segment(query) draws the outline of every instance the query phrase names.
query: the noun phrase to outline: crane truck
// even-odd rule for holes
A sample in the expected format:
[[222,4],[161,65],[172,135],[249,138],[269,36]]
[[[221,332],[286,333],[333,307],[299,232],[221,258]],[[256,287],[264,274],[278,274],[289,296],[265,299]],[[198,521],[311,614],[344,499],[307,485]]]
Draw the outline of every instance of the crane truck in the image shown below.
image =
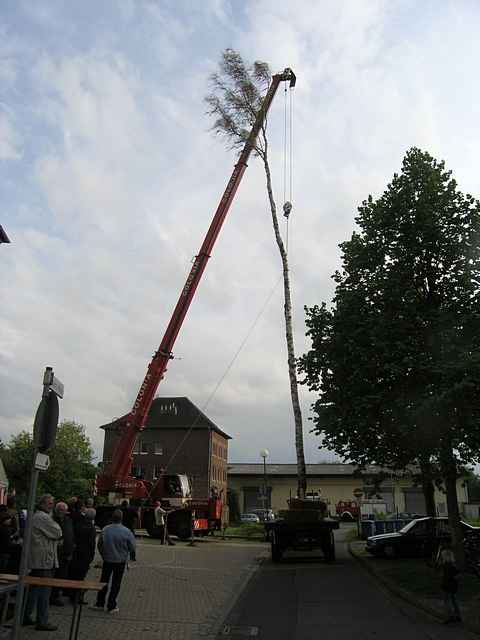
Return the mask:
[[[288,82],[290,87],[295,87],[296,76],[289,67],[282,72],[274,75],[246,142],[231,175],[199,252],[196,256],[162,340],[150,363],[130,413],[117,420],[117,440],[111,460],[96,479],[97,495],[108,497],[113,504],[124,498],[131,498],[142,504],[139,514],[142,523],[150,535],[155,536],[156,530],[152,505],[156,500],[173,509],[168,518],[169,532],[184,539],[192,533],[206,533],[212,528],[217,528],[222,508],[222,497],[214,496],[203,499],[193,499],[189,481],[187,475],[163,475],[154,483],[131,476],[133,450],[138,434],[143,430],[157,389],[166,372],[168,363],[173,357],[173,347],[228,211],[247,167],[248,160],[279,85],[283,82]],[[98,525],[103,524],[108,516],[109,508],[103,507],[98,510]]]

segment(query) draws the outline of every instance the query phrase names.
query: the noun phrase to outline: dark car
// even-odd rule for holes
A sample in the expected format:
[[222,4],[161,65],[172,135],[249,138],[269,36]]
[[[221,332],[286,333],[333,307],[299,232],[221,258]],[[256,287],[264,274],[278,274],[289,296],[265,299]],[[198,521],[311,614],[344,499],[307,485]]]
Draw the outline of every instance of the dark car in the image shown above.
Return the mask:
[[[430,556],[439,542],[451,540],[451,533],[447,517],[441,518],[422,517],[411,521],[398,532],[371,536],[367,540],[366,551],[376,556],[399,557]],[[474,527],[462,521],[461,524],[465,535],[474,535],[480,537],[480,528]]]

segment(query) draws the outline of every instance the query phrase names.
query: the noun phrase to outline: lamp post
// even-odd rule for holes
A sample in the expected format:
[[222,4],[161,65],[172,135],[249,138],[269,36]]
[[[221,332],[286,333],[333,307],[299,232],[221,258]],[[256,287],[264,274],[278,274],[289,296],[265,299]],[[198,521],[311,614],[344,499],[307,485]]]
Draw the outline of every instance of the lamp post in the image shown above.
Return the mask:
[[267,519],[267,477],[266,464],[266,460],[269,455],[269,451],[267,449],[263,449],[260,451],[260,455],[263,459],[263,470],[264,474],[263,485],[263,498],[264,518],[265,523]]

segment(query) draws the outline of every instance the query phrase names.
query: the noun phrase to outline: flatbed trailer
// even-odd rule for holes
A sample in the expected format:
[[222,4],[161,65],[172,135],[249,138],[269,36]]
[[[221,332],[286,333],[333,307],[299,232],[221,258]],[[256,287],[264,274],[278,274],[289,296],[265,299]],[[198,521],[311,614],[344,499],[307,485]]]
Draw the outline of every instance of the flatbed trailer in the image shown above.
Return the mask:
[[267,538],[271,543],[271,556],[273,562],[279,562],[282,558],[284,552],[288,549],[295,550],[312,551],[319,548],[328,562],[333,562],[335,559],[335,543],[333,531],[339,528],[339,522],[330,518],[314,521],[299,521],[283,518],[279,518],[273,521],[265,523],[266,533]]

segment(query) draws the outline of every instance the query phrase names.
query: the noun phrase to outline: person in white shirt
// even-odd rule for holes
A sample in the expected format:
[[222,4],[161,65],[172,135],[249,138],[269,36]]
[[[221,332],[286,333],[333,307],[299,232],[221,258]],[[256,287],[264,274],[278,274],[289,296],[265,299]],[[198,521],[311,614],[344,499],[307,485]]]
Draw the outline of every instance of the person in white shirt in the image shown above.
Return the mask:
[[167,521],[167,510],[163,509],[160,502],[156,501],[154,505],[155,526],[161,529],[161,534],[162,544],[169,543],[167,544],[174,547],[175,543],[170,539],[168,532]]

